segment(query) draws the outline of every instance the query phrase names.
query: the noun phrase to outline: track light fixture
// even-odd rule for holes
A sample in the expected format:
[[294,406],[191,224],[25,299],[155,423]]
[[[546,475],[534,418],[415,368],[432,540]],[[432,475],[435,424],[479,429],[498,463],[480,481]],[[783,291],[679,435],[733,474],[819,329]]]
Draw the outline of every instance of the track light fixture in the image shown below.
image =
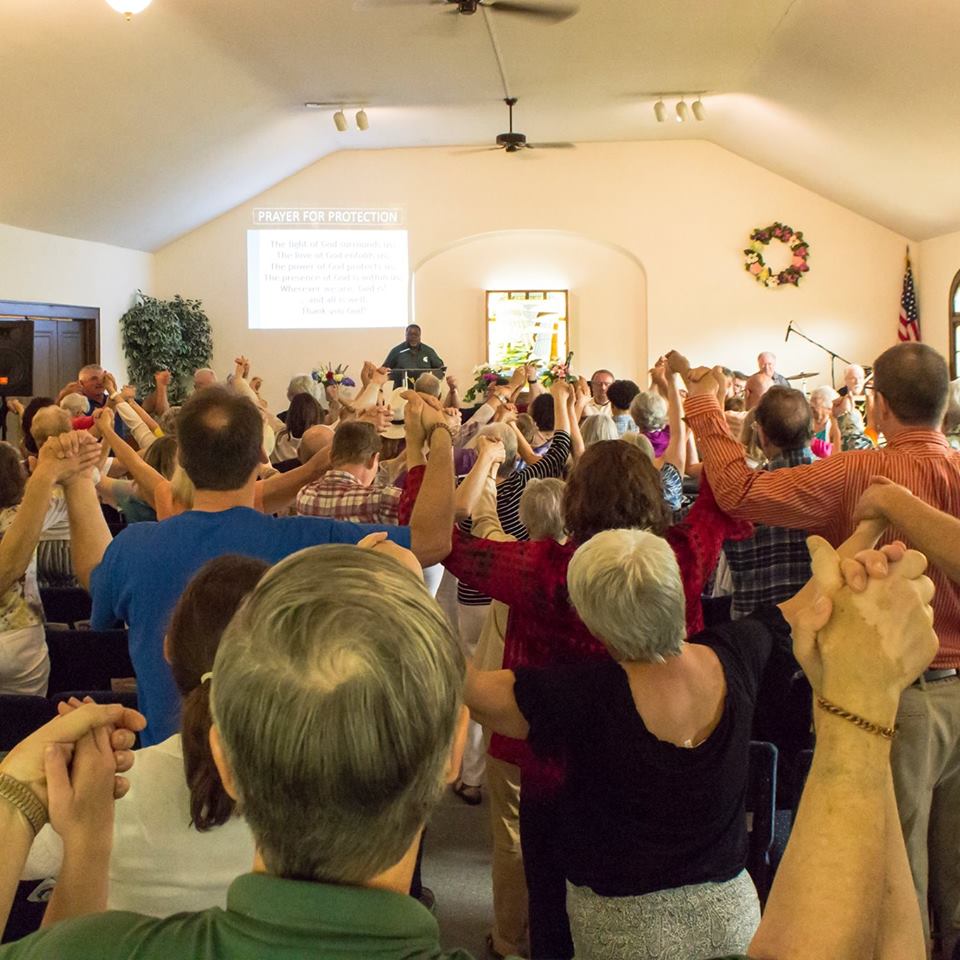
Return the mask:
[[363,104],[353,103],[339,104],[327,101],[306,101],[303,105],[306,109],[315,110],[327,110],[338,107],[331,117],[338,132],[346,132],[349,127],[348,117],[345,112],[346,107],[352,109],[356,106],[355,122],[358,130],[365,131],[369,128],[369,118]]
[[[667,94],[667,98],[680,97],[674,108],[674,117],[677,123],[687,122],[691,116],[700,123],[706,119],[705,105],[702,100],[702,94],[697,94],[692,106],[686,103],[686,94]],[[653,106],[656,121],[662,123],[666,121],[668,116],[668,108],[664,101],[664,95],[660,94]]]

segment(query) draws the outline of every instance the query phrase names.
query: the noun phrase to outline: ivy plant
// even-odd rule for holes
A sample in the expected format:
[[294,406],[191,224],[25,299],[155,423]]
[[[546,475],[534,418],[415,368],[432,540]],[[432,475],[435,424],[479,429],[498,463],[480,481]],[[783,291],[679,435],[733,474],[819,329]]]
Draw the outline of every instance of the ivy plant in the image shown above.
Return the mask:
[[210,365],[213,348],[211,326],[199,300],[184,299],[178,295],[172,300],[161,300],[138,291],[135,305],[120,318],[123,346],[131,382],[135,384],[141,397],[154,390],[154,374],[161,369],[168,369],[173,374],[168,392],[171,403],[179,403],[185,396],[194,370]]

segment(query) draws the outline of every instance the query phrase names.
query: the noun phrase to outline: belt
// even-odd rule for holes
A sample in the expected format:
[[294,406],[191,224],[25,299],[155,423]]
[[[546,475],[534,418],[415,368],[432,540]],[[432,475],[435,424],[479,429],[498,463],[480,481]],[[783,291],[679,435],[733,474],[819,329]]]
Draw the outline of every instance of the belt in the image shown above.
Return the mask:
[[913,684],[918,686],[922,683],[929,683],[951,678],[958,676],[958,670],[955,668],[945,668],[941,669],[930,669],[924,672]]

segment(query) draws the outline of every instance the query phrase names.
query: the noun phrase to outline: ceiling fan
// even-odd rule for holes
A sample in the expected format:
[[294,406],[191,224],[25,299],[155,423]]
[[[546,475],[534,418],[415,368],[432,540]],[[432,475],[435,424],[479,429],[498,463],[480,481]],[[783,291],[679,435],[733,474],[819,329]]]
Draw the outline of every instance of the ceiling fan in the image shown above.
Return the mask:
[[[429,5],[437,6],[442,5],[449,8],[446,12],[469,16],[474,14],[481,8],[495,13],[526,17],[549,23],[558,23],[575,15],[579,9],[576,5],[559,3],[541,4],[522,2],[518,0],[426,0]],[[424,0],[360,0],[359,7],[393,7],[403,5],[424,5]]]
[[509,115],[509,131],[496,136],[496,146],[479,148],[479,151],[467,151],[476,152],[501,149],[508,153],[515,153],[525,149],[572,149],[575,145],[569,142],[527,143],[526,135],[520,132],[515,132],[513,128],[513,108],[517,101],[517,97],[505,97],[504,101],[508,107]]

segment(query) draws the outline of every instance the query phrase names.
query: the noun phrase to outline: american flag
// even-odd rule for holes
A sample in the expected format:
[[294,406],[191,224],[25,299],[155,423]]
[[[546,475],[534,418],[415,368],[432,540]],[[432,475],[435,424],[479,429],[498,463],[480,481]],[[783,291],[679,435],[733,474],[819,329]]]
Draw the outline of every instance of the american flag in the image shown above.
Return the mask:
[[908,251],[905,273],[903,283],[899,316],[899,326],[898,333],[900,341],[921,341],[919,322],[919,317],[913,275]]

